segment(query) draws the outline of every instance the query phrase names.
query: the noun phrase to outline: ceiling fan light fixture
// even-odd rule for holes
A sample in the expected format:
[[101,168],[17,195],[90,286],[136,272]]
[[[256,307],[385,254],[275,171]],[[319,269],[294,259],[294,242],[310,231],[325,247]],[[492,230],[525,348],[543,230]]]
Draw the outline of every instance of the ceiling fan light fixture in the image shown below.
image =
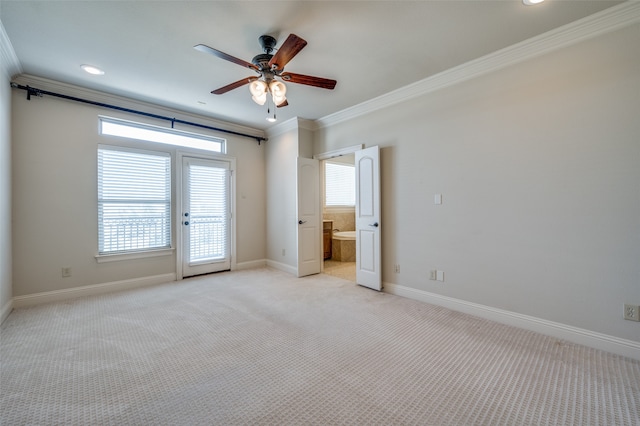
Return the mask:
[[104,71],[94,66],[86,64],[79,66],[86,72],[93,75],[104,75],[105,73]]
[[265,93],[259,96],[252,96],[252,100],[259,105],[264,105],[267,99],[267,94]]
[[255,80],[250,83],[249,88],[252,98],[257,104],[262,105],[266,102],[268,87],[264,81],[260,80]]
[[286,93],[286,86],[282,82],[274,80],[269,84],[269,89],[272,95],[273,101],[275,105],[279,105],[283,103],[286,99],[285,95]]

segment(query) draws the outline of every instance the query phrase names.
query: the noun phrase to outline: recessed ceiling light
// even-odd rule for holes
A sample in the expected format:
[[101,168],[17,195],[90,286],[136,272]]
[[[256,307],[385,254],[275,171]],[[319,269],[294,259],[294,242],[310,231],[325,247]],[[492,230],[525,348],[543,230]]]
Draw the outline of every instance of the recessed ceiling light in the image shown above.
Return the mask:
[[523,4],[529,6],[541,3],[545,0],[523,0]]
[[86,72],[93,75],[104,75],[105,73],[104,71],[94,66],[84,64],[80,67]]

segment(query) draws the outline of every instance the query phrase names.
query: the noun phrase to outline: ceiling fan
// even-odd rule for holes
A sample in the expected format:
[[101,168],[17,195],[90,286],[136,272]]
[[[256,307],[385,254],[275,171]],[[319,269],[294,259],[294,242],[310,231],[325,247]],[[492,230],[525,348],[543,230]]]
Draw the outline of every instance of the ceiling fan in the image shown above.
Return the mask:
[[250,63],[203,44],[199,44],[193,47],[202,52],[211,54],[217,57],[250,69],[256,72],[258,76],[247,77],[212,91],[212,94],[221,95],[239,87],[248,84],[253,100],[260,105],[264,105],[267,99],[267,93],[271,93],[274,105],[281,107],[288,105],[286,97],[286,87],[282,81],[312,86],[332,90],[336,84],[335,80],[299,74],[284,72],[284,67],[308,44],[305,40],[291,33],[274,55],[273,53],[277,41],[273,36],[263,35],[258,39],[264,53],[256,55]]

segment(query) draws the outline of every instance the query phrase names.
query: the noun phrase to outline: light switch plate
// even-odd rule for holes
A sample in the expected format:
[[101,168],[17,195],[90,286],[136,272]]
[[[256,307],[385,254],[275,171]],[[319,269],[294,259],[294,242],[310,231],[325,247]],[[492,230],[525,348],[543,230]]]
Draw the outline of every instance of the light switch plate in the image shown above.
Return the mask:
[[443,204],[442,203],[442,194],[435,194],[434,199],[434,204],[439,205]]

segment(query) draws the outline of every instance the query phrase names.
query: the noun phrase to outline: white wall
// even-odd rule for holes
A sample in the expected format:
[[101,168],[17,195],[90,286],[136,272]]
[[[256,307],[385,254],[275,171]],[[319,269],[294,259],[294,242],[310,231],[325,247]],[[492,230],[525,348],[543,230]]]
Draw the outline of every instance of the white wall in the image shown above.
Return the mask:
[[[2,61],[0,68],[0,322],[9,314],[12,298],[12,262],[11,243],[12,239],[11,224],[11,129],[10,120],[11,114],[10,79],[9,70],[5,68],[6,64]],[[1,22],[0,31],[4,31]]]
[[[111,143],[132,146],[123,139],[98,135],[98,115],[107,115],[167,126],[167,122],[156,122],[146,118],[46,96],[27,100],[23,90],[13,90],[12,102],[13,122],[13,213],[14,217],[13,272],[13,297],[110,282],[174,273],[176,269],[175,256],[168,256],[97,264],[94,256],[97,252],[96,151],[98,143]],[[237,212],[237,263],[265,261],[265,222],[263,212],[265,208],[264,144],[259,146],[255,140],[183,126],[184,130],[215,135],[226,138],[228,142],[228,155],[237,159]],[[203,117],[194,117],[133,103],[118,98],[113,104],[216,126]],[[173,148],[157,144],[134,143],[139,147],[173,152]],[[72,276],[67,278],[61,276],[61,267],[72,267]],[[34,82],[31,86],[40,87],[42,82]]]
[[[622,303],[640,303],[640,85],[640,25],[634,25],[402,103],[316,131],[315,154],[361,143],[381,146],[383,281],[639,342],[640,323],[622,320]],[[445,271],[445,282],[430,281],[427,273],[431,268]],[[443,194],[443,205],[434,205],[434,194]],[[393,273],[396,262],[401,265],[401,274]]]

